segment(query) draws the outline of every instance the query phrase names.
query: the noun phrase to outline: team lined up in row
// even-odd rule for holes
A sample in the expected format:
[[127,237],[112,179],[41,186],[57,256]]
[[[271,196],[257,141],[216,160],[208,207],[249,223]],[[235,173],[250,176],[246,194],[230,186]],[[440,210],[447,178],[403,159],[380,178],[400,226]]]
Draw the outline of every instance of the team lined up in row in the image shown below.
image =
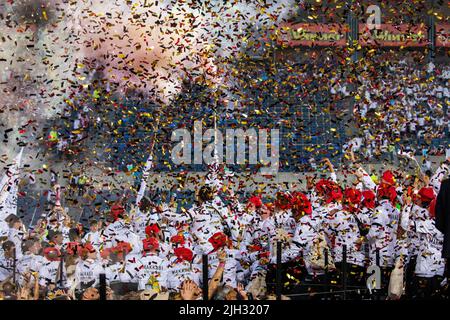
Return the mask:
[[90,222],[90,230],[85,235],[81,226],[76,226],[70,216],[60,205],[58,186],[56,207],[32,230],[26,230],[17,215],[1,216],[2,255],[0,259],[0,281],[5,282],[14,276],[20,286],[31,286],[35,283],[46,290],[61,286],[77,294],[99,284],[99,275],[105,273],[108,287],[127,285],[135,290],[152,290],[156,292],[180,292],[188,279],[195,286],[199,296],[202,283],[202,255],[209,254],[209,279],[215,279],[223,274],[223,285],[236,288],[244,284],[249,291],[255,289],[255,284],[261,276],[265,277],[268,267],[276,262],[276,243],[282,241],[282,263],[297,261],[309,275],[315,277],[325,274],[324,251],[329,250],[329,266],[339,267],[343,260],[343,248],[346,248],[346,261],[350,267],[361,271],[369,264],[377,264],[384,270],[392,270],[398,261],[413,268],[416,276],[424,278],[443,277],[446,262],[442,256],[443,234],[437,229],[433,214],[436,198],[441,182],[449,173],[448,159],[431,178],[424,176],[421,181],[401,180],[390,171],[385,171],[377,185],[358,163],[354,165],[355,183],[344,190],[338,183],[336,174],[329,160],[330,178],[317,181],[309,177],[306,192],[290,191],[279,191],[271,204],[258,195],[251,197],[246,204],[241,203],[230,187],[221,178],[221,167],[216,164],[210,165],[204,186],[199,189],[197,202],[192,208],[178,212],[170,204],[157,205],[144,196],[146,188],[145,181],[141,187],[136,206],[127,212],[120,201],[115,203],[104,219],[93,218]]

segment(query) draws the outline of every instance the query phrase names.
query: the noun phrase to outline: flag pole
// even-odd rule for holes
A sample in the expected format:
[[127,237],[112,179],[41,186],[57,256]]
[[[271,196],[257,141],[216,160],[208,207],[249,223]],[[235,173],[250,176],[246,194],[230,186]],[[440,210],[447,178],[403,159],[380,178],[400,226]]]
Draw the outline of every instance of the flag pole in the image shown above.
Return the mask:
[[214,154],[217,161],[218,159],[218,143],[217,139],[218,135],[217,126],[217,111],[215,111],[214,114],[214,133],[215,143]]
[[146,164],[143,170],[140,187],[137,195],[135,205],[136,203],[137,206],[144,196],[147,186],[147,181],[149,174],[149,173],[153,166],[153,154],[154,148],[156,141],[156,129],[159,125],[159,117],[156,121],[156,125],[154,127],[154,135],[149,148],[149,156],[147,159]]
[[32,216],[32,219],[31,220],[28,228],[31,229],[31,227],[32,227],[36,212],[37,212],[37,204],[34,211],[34,212]]

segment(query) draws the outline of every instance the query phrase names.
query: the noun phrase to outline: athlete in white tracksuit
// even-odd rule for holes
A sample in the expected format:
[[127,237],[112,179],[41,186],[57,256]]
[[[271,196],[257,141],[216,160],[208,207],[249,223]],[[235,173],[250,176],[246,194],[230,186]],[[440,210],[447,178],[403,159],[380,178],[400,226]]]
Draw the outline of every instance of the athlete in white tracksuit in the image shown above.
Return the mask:
[[369,256],[371,264],[376,264],[376,252],[379,251],[380,266],[387,268],[393,267],[395,262],[395,252],[397,233],[400,217],[400,213],[398,209],[392,205],[388,199],[384,199],[379,202],[379,205],[372,211],[370,218],[370,229],[367,235],[370,249]]

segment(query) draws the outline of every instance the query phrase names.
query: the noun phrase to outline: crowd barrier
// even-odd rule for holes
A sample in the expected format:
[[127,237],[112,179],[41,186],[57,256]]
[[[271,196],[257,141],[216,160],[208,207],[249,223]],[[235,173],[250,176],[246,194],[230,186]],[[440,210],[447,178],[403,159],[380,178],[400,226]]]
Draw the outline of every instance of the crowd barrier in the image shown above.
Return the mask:
[[[325,249],[324,254],[325,269],[324,272],[324,283],[316,284],[312,283],[306,284],[299,283],[298,286],[319,287],[324,290],[318,292],[314,292],[314,296],[338,296],[343,300],[348,300],[348,293],[365,293],[370,292],[370,294],[365,296],[372,300],[382,300],[381,291],[387,288],[382,288],[382,284],[381,277],[375,280],[381,282],[373,287],[382,290],[370,289],[366,286],[352,286],[348,284],[347,255],[347,247],[343,245],[342,267],[339,271],[340,279],[340,283],[330,284],[330,273],[328,269],[329,263],[329,251]],[[305,293],[287,294],[283,293],[283,285],[282,281],[283,273],[282,254],[282,243],[278,241],[277,246],[275,283],[266,283],[275,286],[276,299],[281,301],[283,296],[294,298],[305,297],[310,295],[310,293]],[[209,286],[208,269],[209,271],[208,255],[202,255],[202,300],[209,300]],[[105,274],[99,274],[99,292],[100,300],[106,300],[107,283]],[[64,277],[63,273],[64,267],[64,259],[61,259],[56,283],[58,288],[64,288]],[[13,269],[13,282],[17,284],[17,275],[16,260],[14,256]],[[376,268],[380,266],[380,259],[379,250],[376,253]],[[366,273],[366,281],[370,275]]]

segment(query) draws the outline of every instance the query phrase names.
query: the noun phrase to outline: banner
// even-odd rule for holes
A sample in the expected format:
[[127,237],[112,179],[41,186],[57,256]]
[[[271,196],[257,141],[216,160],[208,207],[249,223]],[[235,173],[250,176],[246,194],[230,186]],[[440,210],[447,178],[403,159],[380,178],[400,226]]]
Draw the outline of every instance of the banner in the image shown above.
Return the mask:
[[366,24],[359,24],[359,44],[362,46],[373,46],[390,47],[394,46],[413,47],[420,47],[428,45],[428,30],[426,24],[415,25],[403,24],[399,25],[387,24],[381,24],[379,29],[370,30]]
[[[359,45],[364,46],[397,47],[424,47],[429,45],[428,36],[428,29],[427,25],[423,23],[418,25],[402,24],[398,25],[390,24],[381,24],[379,29],[370,30],[367,25],[361,23],[359,26]],[[344,24],[326,24],[298,23],[296,24],[286,24],[282,25],[279,33],[281,34],[278,41],[281,44],[289,46],[346,46],[347,40],[348,25]],[[437,38],[437,46],[449,46],[448,37],[450,24],[436,24]]]
[[436,24],[436,46],[441,47],[449,47],[450,45],[449,37],[450,33],[450,24],[446,23],[440,23]]
[[298,24],[284,24],[281,28],[281,37],[278,41],[282,44],[290,46],[346,46],[346,33],[348,30],[348,26],[344,24],[320,24],[300,23]]

